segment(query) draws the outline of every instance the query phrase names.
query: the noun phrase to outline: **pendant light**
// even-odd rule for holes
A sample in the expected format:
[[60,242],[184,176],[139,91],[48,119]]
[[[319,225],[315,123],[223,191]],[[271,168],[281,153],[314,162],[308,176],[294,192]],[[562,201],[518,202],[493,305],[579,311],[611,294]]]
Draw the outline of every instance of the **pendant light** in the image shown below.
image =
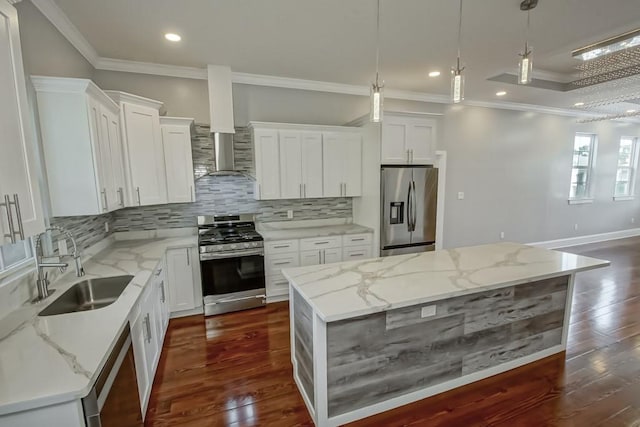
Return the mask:
[[370,121],[376,123],[382,122],[383,118],[383,104],[384,100],[383,93],[384,81],[380,85],[379,78],[379,45],[380,35],[379,37],[380,29],[380,0],[377,0],[377,15],[376,38],[376,73],[375,82],[371,85],[370,102]]
[[456,66],[452,69],[451,92],[452,103],[460,103],[464,98],[464,67],[461,67],[460,54],[461,50],[460,46],[461,42],[462,14],[462,0],[460,0],[459,5],[459,17],[458,38],[458,42],[457,59]]
[[531,58],[532,51],[529,46],[528,41],[530,25],[530,11],[537,6],[537,0],[523,0],[520,5],[520,9],[527,12],[527,21],[525,39],[525,45],[523,53],[519,54],[520,58],[518,66],[518,76],[517,80],[518,84],[526,85],[532,82],[532,72],[533,68],[532,57]]

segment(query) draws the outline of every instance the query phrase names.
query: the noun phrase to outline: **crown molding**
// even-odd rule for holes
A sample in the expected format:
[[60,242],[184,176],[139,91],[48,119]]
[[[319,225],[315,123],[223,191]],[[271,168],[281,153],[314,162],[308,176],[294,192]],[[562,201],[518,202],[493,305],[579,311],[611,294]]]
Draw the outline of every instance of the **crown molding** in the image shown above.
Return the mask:
[[113,90],[106,90],[103,92],[117,104],[128,103],[145,106],[155,109],[160,109],[164,104],[163,102],[143,97],[138,95],[132,94],[126,92]]
[[97,52],[66,15],[57,5],[53,0],[30,0],[39,10],[58,30],[87,60],[94,68],[99,57]]
[[161,126],[162,125],[188,126],[190,127],[195,122],[195,118],[180,117],[164,116],[160,116],[159,118]]
[[41,76],[32,75],[30,78],[32,84],[37,92],[60,93],[86,93],[92,95],[104,105],[117,113],[120,107],[102,90],[92,81],[88,79],[59,77]]
[[[30,0],[40,11],[87,60],[96,70],[114,71],[201,80],[207,80],[207,68],[178,66],[100,57],[97,52],[53,0]],[[283,88],[361,96],[369,96],[369,86],[354,85],[246,73],[232,72],[232,82],[238,84]],[[599,115],[580,110],[541,106],[537,105],[495,101],[484,101],[464,100],[463,105],[522,111],[526,111],[582,118],[593,118]],[[403,90],[385,89],[385,98],[432,103],[450,104],[450,96]],[[559,74],[537,70],[533,72],[536,77],[562,81],[568,78]],[[139,97],[138,102],[147,102],[155,107],[160,102]],[[21,0],[7,0],[11,3],[16,3]],[[628,119],[624,121],[638,122]]]
[[127,60],[101,57],[98,57],[94,66],[98,70],[125,72],[143,74],[203,80],[207,80],[207,68],[202,68],[188,67]]

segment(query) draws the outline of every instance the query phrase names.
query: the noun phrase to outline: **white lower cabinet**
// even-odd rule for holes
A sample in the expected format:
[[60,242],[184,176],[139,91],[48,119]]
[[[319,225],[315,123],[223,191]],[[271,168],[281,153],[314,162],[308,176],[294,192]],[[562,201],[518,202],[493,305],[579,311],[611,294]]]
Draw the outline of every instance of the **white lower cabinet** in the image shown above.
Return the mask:
[[193,248],[182,248],[178,249],[169,249],[166,256],[167,272],[167,279],[169,310],[175,316],[181,313],[192,314],[190,311],[201,305],[201,295],[198,291],[200,284],[199,275],[199,264],[197,250]]
[[373,252],[371,232],[351,235],[318,237],[265,242],[265,267],[267,302],[273,302],[281,300],[288,296],[289,290],[288,282],[282,274],[282,269],[297,267],[336,263],[337,262],[371,258]]

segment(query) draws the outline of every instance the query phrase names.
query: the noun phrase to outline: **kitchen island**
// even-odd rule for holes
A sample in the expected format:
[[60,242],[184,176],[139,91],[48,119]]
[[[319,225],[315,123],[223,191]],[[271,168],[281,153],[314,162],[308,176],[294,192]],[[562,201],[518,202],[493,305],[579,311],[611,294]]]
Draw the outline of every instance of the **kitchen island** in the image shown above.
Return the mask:
[[291,348],[295,381],[317,426],[337,426],[428,397],[532,362],[565,350],[575,273],[610,265],[607,261],[513,243],[494,244],[282,270],[290,285]]

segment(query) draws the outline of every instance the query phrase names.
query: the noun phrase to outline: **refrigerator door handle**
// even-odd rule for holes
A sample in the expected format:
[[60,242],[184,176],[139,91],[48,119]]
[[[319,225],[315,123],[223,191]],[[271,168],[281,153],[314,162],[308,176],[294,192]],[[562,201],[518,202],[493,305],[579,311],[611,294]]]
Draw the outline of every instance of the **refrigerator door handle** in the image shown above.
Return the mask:
[[407,231],[411,232],[412,230],[412,218],[411,218],[413,211],[412,202],[413,204],[412,190],[412,186],[410,181],[409,183],[407,197]]
[[415,185],[415,181],[411,181],[412,191],[412,196],[413,200],[411,205],[413,210],[412,215],[412,220],[411,231],[414,232],[416,227],[416,221],[417,213],[416,209],[417,203]]

